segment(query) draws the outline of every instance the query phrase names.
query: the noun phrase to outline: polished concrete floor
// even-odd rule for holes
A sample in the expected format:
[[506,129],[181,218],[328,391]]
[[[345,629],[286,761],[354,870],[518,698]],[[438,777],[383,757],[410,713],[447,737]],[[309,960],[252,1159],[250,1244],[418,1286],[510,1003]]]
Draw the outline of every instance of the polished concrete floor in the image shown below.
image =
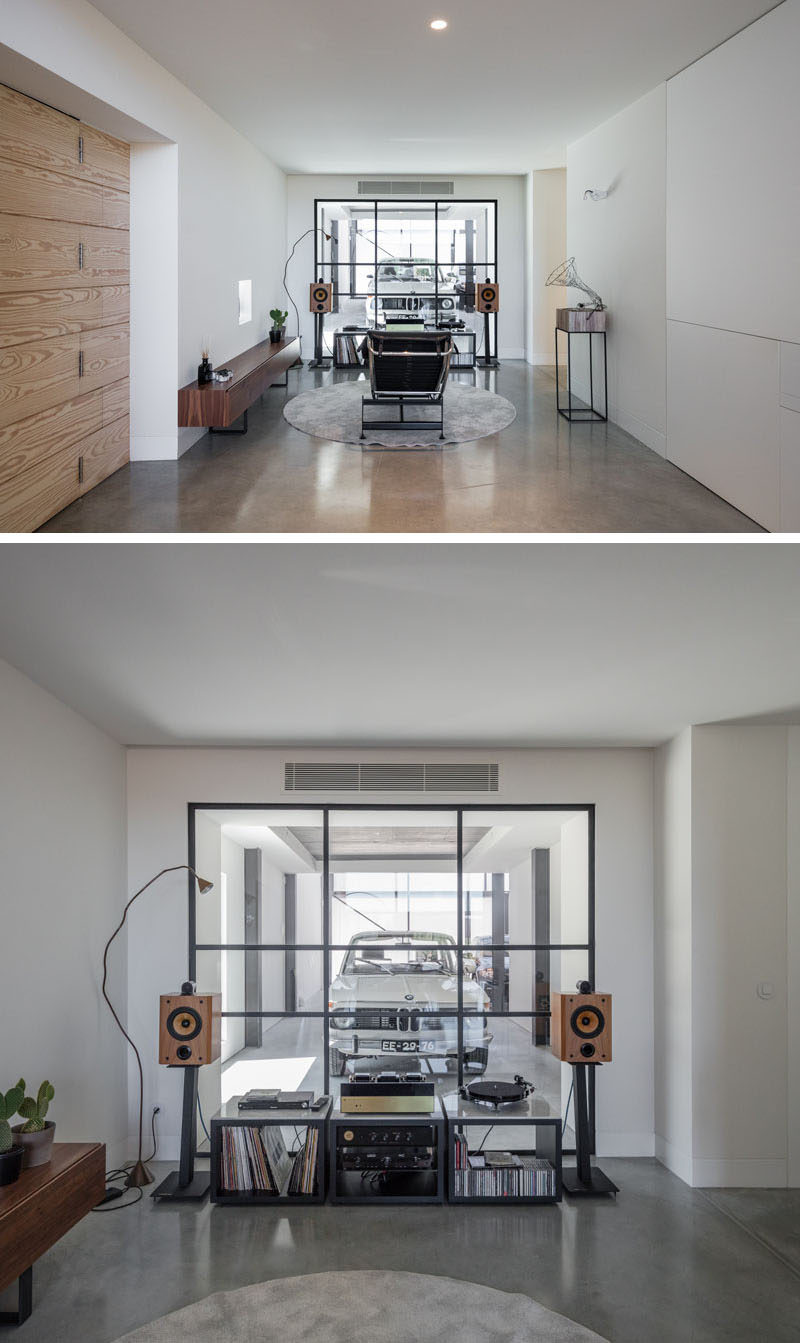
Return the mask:
[[312,438],[289,426],[281,414],[285,400],[301,391],[358,373],[291,370],[288,390],[272,388],[250,413],[250,432],[244,437],[205,436],[177,462],[138,462],[122,469],[43,527],[48,532],[164,532],[345,533],[760,532],[755,523],[617,427],[604,424],[569,424],[554,413],[554,371],[510,360],[497,371],[456,374],[465,385],[489,386],[510,399],[517,408],[517,420],[502,433],[470,443],[426,451],[371,450]]
[[[147,1196],[135,1207],[91,1214],[41,1260],[34,1273],[34,1314],[25,1326],[7,1333],[23,1343],[108,1343],[134,1327],[214,1292],[277,1277],[339,1269],[386,1268],[444,1275],[526,1294],[620,1343],[797,1343],[800,1314],[800,1257],[797,1233],[800,1191],[692,1191],[653,1160],[604,1160],[602,1166],[621,1187],[617,1200],[578,1201],[545,1208],[403,1207],[230,1208],[155,1206]],[[355,1319],[353,1343],[369,1343]]]

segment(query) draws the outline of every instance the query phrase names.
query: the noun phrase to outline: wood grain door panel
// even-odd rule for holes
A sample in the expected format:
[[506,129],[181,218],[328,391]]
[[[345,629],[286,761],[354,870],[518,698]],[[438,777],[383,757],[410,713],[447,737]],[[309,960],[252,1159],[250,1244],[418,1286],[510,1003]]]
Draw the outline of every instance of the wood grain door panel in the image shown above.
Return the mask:
[[83,176],[79,152],[79,140],[82,130],[80,122],[0,84],[0,157],[14,161],[75,176]]
[[124,192],[129,192],[129,145],[101,131],[0,84],[0,158],[58,172]]
[[129,287],[124,285],[83,288],[66,288],[0,295],[0,349],[35,340],[41,340],[102,326],[114,325],[127,322],[129,315]]
[[0,488],[4,487],[12,478],[43,458],[84,439],[115,421],[129,416],[129,380],[125,378],[114,384],[73,398],[0,429]]
[[77,334],[24,344],[0,352],[0,428],[54,406],[78,394],[79,388],[79,357],[81,335]]
[[93,488],[108,476],[128,463],[130,455],[130,440],[129,417],[125,415],[96,431],[77,444],[77,449],[83,461],[83,481],[81,487],[82,494]]
[[28,292],[59,286],[84,286],[88,284],[127,284],[129,280],[129,234],[125,231],[62,221],[33,219],[18,215],[2,214],[0,218],[0,294]]
[[108,327],[81,333],[80,342],[83,355],[83,372],[80,382],[81,390],[88,391],[118,381],[127,376],[129,368],[129,326],[122,325],[117,327]]
[[103,186],[125,192],[129,192],[130,166],[130,149],[128,145],[91,126],[81,123],[80,132],[83,138],[83,153],[82,176]]
[[129,257],[129,235],[127,231],[117,229],[82,227],[81,238],[84,248],[82,278],[95,283],[104,284],[128,284],[130,268]]
[[106,188],[94,182],[6,160],[0,159],[0,199],[5,213],[33,218],[55,220],[124,229],[129,229],[129,196],[125,193]]
[[56,513],[66,507],[81,495],[83,488],[79,480],[79,455],[75,444],[34,462],[8,482],[0,493],[0,530],[7,532],[29,532],[35,530]]

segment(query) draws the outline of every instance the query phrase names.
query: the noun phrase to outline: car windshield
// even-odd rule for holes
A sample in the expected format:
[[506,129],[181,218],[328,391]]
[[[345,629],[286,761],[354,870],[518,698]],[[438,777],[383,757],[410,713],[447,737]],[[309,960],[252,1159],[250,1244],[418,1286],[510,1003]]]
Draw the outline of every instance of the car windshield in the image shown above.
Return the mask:
[[405,938],[400,935],[390,935],[386,938],[364,939],[352,944],[347,953],[342,970],[342,974],[402,974],[415,973],[451,975],[456,972],[452,949],[446,944],[431,945],[434,939],[427,937]]

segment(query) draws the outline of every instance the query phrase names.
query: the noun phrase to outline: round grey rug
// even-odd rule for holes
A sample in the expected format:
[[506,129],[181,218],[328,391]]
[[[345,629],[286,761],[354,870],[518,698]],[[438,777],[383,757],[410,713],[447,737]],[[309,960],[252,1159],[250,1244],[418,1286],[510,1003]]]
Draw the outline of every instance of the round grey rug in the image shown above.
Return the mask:
[[607,1343],[599,1335],[523,1296],[453,1279],[405,1272],[361,1271],[324,1273],[270,1281],[211,1296],[124,1336],[126,1343],[254,1343],[295,1343],[314,1338],[326,1343],[416,1343],[437,1339],[454,1339],[466,1343]]
[[[369,394],[369,381],[358,379],[304,392],[287,402],[283,413],[288,422],[301,431],[319,438],[369,447],[416,448],[439,448],[443,445],[471,441],[499,432],[514,420],[516,411],[512,403],[497,394],[481,389],[466,387],[450,382],[444,392],[444,441],[439,438],[439,408],[411,406],[406,413],[416,419],[431,419],[431,430],[411,431],[406,429],[371,431],[367,425],[365,439],[361,439],[361,397]],[[398,415],[397,407],[367,406],[365,419],[390,419]]]

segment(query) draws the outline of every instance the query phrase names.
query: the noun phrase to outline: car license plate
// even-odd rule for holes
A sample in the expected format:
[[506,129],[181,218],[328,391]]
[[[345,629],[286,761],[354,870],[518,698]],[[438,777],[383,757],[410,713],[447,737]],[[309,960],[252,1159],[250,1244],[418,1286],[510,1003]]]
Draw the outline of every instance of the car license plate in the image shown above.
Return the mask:
[[382,1052],[414,1053],[423,1052],[433,1052],[435,1041],[403,1040],[384,1040],[380,1043]]

